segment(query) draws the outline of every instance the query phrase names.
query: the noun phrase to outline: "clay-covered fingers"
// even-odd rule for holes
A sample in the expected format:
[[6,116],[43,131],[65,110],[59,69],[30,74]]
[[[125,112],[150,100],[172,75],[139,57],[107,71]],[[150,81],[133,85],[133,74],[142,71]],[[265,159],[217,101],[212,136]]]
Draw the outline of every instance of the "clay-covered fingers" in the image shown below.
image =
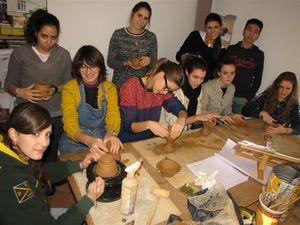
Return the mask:
[[95,142],[90,146],[90,150],[91,152],[95,152],[101,155],[108,153],[109,151],[106,146],[104,142],[105,141],[100,140],[102,139],[97,138]]
[[227,124],[229,124],[234,123],[233,119],[230,118],[230,116],[222,116],[224,117],[220,118],[220,120]]
[[155,135],[161,137],[165,137],[169,136],[169,132],[167,127],[155,121],[151,121],[150,128],[150,129],[153,133]]
[[114,153],[112,154],[116,154],[121,150],[119,149],[124,149],[123,146],[123,145],[119,138],[114,136],[113,136],[109,138],[108,142],[112,143],[111,144],[111,148],[110,146],[109,152]]
[[105,181],[100,177],[96,177],[96,178],[93,182],[89,184],[86,195],[94,202],[95,201],[103,194],[105,187]]
[[184,125],[179,123],[174,123],[170,131],[170,137],[171,139],[175,139],[175,138],[179,137],[182,132],[184,128]]
[[80,166],[82,169],[86,169],[90,164],[90,163],[94,162],[98,162],[100,159],[102,155],[101,155],[97,152],[91,152],[87,154],[84,160],[81,161]]

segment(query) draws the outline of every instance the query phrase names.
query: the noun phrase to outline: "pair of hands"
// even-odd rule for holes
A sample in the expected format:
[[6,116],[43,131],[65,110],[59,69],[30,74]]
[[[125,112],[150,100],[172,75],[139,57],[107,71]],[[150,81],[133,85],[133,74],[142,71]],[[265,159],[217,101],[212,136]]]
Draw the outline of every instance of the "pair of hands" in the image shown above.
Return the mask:
[[23,98],[24,99],[30,102],[35,103],[42,101],[46,101],[50,99],[54,94],[55,92],[55,88],[51,87],[49,93],[49,95],[45,98],[43,95],[42,91],[38,90],[34,90],[33,88],[35,84],[33,84],[29,86],[24,88],[18,88],[16,89],[16,93],[17,97]]
[[[101,177],[97,177],[92,183],[90,183],[87,189],[86,195],[94,202],[95,201],[101,196],[104,191],[105,187],[105,182]],[[86,155],[85,159],[80,162],[80,166],[82,169],[86,169],[90,163],[99,161],[102,155],[96,152],[91,152]]]
[[[232,114],[234,115],[230,115],[220,116],[222,117],[218,119],[226,124],[234,124],[238,121],[239,123],[244,123],[245,119],[242,115],[238,114]],[[235,121],[236,119],[237,121]]]
[[274,135],[275,134],[289,134],[290,132],[290,128],[287,128],[278,123],[269,113],[265,111],[261,111],[259,115],[266,124],[265,127],[265,131],[266,133]]
[[128,66],[135,70],[138,70],[149,65],[151,62],[151,61],[150,57],[146,56],[143,56],[139,58],[139,62],[140,66],[137,66],[133,65],[133,63],[129,60],[123,62],[124,67],[125,66]]
[[216,125],[217,119],[221,119],[222,117],[222,116],[216,113],[211,112],[211,113],[204,114],[198,115],[197,116],[197,121],[209,122],[210,126],[210,128],[212,128]]
[[103,140],[99,138],[95,137],[91,137],[87,144],[91,152],[100,154],[101,155],[108,153],[112,153],[114,154],[118,153],[120,149],[124,149],[123,146],[122,142],[120,140],[117,136],[115,136],[109,132],[107,132]]
[[169,131],[168,127],[159,123],[160,122],[152,121],[147,122],[149,123],[148,127],[155,135],[163,138],[168,137],[172,138],[170,139],[175,139],[180,136],[184,128],[185,124],[183,124],[179,122],[174,123]]

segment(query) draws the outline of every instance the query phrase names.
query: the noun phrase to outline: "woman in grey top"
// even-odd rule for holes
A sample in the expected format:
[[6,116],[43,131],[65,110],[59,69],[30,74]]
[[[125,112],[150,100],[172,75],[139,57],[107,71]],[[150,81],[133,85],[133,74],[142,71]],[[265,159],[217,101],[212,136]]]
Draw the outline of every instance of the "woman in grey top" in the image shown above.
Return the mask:
[[[25,29],[25,35],[27,44],[18,48],[13,51],[9,61],[8,70],[5,82],[5,87],[8,92],[17,98],[17,103],[26,102],[33,102],[39,104],[49,111],[52,119],[53,133],[51,138],[51,142],[44,155],[43,159],[47,162],[57,161],[58,141],[62,133],[61,110],[60,106],[61,100],[60,89],[65,82],[71,79],[71,58],[69,52],[57,44],[60,28],[59,20],[53,15],[44,10],[40,9],[33,13]],[[36,82],[44,82],[51,86],[50,91],[47,97],[43,96],[42,92],[33,88]]]
[[122,28],[115,30],[111,38],[109,47],[107,63],[114,71],[112,81],[116,86],[119,91],[121,86],[121,85],[131,77],[134,76],[138,77],[147,73],[157,59],[157,42],[156,35],[152,32],[146,29],[146,27],[150,21],[152,11],[150,5],[146,2],[138,2],[133,8],[131,14],[131,18],[129,27]]

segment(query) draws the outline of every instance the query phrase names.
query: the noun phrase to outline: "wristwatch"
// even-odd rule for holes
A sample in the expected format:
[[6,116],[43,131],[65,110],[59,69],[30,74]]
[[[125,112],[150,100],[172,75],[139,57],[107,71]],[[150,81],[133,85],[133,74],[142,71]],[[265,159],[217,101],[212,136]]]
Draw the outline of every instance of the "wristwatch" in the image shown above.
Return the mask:
[[117,137],[118,136],[116,131],[112,129],[109,130],[113,136]]

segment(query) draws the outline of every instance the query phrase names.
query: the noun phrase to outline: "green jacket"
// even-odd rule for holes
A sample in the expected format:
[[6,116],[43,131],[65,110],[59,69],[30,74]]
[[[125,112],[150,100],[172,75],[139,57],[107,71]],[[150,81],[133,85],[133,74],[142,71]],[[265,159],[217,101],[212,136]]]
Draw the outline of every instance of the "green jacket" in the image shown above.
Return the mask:
[[[93,202],[86,195],[75,205],[57,219],[57,220],[51,216],[47,203],[45,203],[41,186],[38,180],[34,177],[31,163],[22,161],[14,152],[2,143],[0,143],[0,225],[59,225],[79,225],[84,221],[85,217],[89,210],[93,206]],[[74,172],[78,172],[81,171],[78,161],[70,161],[66,162],[49,163],[45,165],[47,173],[51,182],[54,183],[64,179]]]

